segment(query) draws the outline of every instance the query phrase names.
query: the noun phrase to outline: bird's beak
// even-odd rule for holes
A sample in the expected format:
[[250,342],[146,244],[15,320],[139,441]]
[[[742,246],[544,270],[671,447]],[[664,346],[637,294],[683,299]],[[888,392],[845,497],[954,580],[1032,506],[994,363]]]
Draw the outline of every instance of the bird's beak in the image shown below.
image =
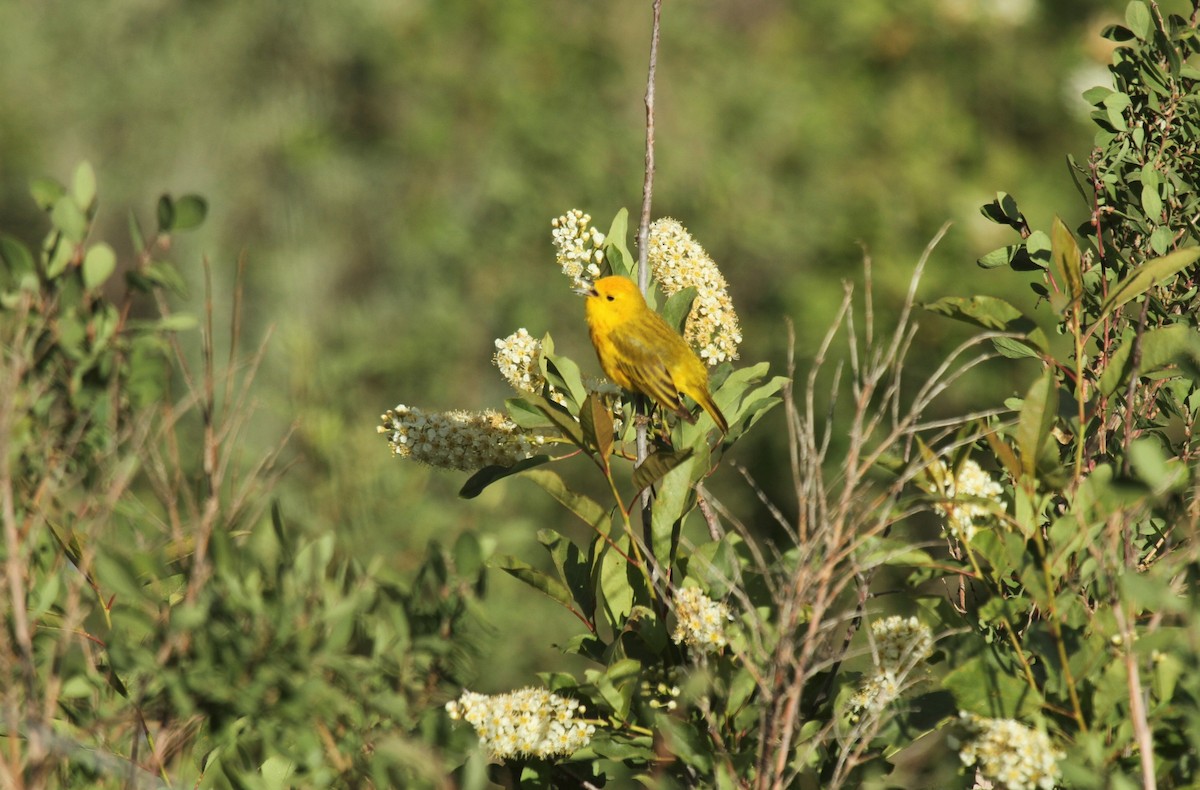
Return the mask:
[[574,292],[579,295],[593,297],[598,296],[598,293],[593,285],[590,284],[585,287],[574,289]]

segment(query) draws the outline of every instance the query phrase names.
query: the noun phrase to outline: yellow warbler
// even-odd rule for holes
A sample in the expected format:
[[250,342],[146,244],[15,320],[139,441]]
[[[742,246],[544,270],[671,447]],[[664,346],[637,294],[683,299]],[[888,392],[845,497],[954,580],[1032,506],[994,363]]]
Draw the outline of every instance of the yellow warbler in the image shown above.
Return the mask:
[[685,341],[657,313],[650,309],[637,286],[626,277],[608,276],[579,291],[586,296],[586,317],[591,338],[604,373],[622,388],[648,396],[693,424],[696,418],[683,406],[680,393],[690,396],[710,415],[723,433],[728,433],[728,424],[709,393],[707,368]]

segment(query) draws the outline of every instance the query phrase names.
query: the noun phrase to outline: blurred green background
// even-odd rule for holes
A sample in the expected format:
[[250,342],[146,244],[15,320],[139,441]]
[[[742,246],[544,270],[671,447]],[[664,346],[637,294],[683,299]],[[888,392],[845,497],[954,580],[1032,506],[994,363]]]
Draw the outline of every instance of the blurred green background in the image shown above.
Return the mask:
[[[569,521],[526,482],[509,480],[468,503],[455,498],[463,478],[392,459],[375,429],[380,413],[398,402],[430,408],[498,408],[509,392],[490,362],[494,340],[522,327],[554,335],[558,349],[597,373],[578,302],[555,266],[549,220],[573,207],[588,211],[603,230],[619,208],[640,206],[650,2],[457,2],[269,0],[263,2],[103,0],[86,5],[9,0],[0,6],[0,211],[3,229],[35,245],[48,224],[27,194],[30,177],[68,178],[80,159],[94,163],[101,186],[100,234],[128,255],[127,213],[134,209],[148,224],[159,192],[200,192],[210,200],[209,221],[175,247],[174,258],[192,273],[194,309],[199,305],[202,257],[215,267],[218,315],[227,314],[236,260],[245,256],[246,346],[274,330],[257,387],[261,416],[246,451],[259,456],[293,423],[292,470],[279,496],[294,529],[338,532],[348,552],[387,556],[401,570],[416,565],[428,541],[474,529],[492,549],[537,560],[536,529]],[[1046,227],[1056,211],[1073,224],[1085,216],[1063,160],[1068,152],[1084,159],[1092,137],[1080,91],[1107,82],[1108,47],[1098,33],[1125,5],[1115,0],[666,1],[658,75],[656,216],[679,218],[721,266],[744,324],[743,364],[768,359],[781,372],[786,350],[785,316],[795,321],[801,367],[839,303],[843,279],[860,280],[863,247],[873,257],[878,321],[886,328],[921,250],[945,220],[956,223],[933,257],[919,297],[999,293],[1035,313],[1034,295],[1013,277],[979,270],[975,258],[1014,239],[977,213],[998,189],[1015,194],[1033,227]],[[488,604],[496,629],[481,691],[531,682],[532,671],[562,667],[547,645],[573,632],[573,619],[547,601],[537,610],[517,582],[493,573]],[[733,453],[786,508],[781,413]],[[1001,367],[943,405],[948,410],[993,404],[1025,385],[1018,366]],[[926,316],[912,378],[968,333],[944,318]],[[762,513],[732,472],[714,478],[713,488],[751,522]]]

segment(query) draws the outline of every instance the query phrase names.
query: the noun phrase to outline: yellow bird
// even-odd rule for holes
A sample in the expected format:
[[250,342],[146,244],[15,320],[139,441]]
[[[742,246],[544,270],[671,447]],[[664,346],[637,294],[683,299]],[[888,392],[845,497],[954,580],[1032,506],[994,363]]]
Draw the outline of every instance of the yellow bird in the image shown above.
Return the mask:
[[609,276],[595,281],[591,287],[579,291],[586,296],[585,311],[591,339],[604,373],[622,388],[648,396],[692,424],[696,419],[683,405],[680,394],[688,395],[710,415],[723,434],[728,432],[727,421],[710,396],[706,366],[678,333],[648,306],[637,285],[625,277]]

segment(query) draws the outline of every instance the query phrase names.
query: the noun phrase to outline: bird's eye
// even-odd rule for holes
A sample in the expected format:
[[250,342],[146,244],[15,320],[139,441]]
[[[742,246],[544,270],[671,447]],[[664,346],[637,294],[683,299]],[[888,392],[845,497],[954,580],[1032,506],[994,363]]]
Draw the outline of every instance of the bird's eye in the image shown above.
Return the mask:
[[614,301],[615,297],[611,295],[609,295],[606,297],[608,301]]

